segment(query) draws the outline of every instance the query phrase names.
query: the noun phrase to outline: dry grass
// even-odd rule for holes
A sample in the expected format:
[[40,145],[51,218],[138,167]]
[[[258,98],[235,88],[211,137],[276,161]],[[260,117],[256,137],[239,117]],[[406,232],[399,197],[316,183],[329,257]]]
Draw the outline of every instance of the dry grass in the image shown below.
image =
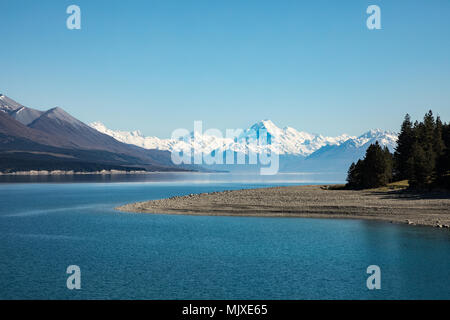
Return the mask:
[[408,180],[401,180],[403,181],[398,181],[390,183],[383,187],[376,188],[370,190],[379,191],[383,191],[398,190],[407,189],[409,186],[409,184]]

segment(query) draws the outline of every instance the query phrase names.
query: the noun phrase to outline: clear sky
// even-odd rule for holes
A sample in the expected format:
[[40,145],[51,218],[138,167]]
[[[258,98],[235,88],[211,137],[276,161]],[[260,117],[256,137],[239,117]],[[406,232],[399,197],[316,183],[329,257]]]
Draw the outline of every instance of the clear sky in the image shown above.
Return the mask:
[[[175,128],[192,129],[194,120],[203,120],[206,128],[245,128],[256,121],[268,118],[281,127],[290,126],[300,130],[328,135],[347,134],[358,135],[371,128],[379,128],[397,131],[405,113],[409,112],[413,118],[421,117],[430,108],[450,122],[450,0],[371,1],[229,0],[147,0],[143,1],[61,0],[0,0],[0,92],[27,106],[45,110],[58,105],[84,122],[101,121],[112,129],[141,130],[144,134],[168,137]],[[81,7],[81,30],[67,30],[66,25],[66,7],[72,3]],[[366,9],[371,3],[381,7],[381,30],[368,30],[366,26]]]

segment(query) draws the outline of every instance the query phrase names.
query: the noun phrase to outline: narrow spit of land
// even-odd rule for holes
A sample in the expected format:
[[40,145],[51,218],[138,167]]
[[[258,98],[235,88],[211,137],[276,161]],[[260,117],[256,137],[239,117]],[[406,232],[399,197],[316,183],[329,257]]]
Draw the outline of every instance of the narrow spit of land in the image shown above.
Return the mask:
[[441,192],[421,194],[400,190],[364,190],[360,191],[348,190],[336,190],[327,186],[291,186],[287,187],[261,188],[197,194],[129,204],[116,208],[121,211],[143,213],[224,216],[295,217],[367,219],[409,224],[434,226],[444,228],[449,228],[450,222],[450,194]]

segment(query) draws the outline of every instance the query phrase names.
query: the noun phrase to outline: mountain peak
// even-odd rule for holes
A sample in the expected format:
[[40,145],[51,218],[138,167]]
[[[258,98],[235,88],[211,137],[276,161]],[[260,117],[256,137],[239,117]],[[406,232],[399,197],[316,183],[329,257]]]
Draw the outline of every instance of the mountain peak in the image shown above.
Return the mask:
[[252,127],[255,126],[257,127],[276,126],[272,121],[268,119],[263,119],[265,120],[261,120],[255,123]]
[[398,135],[394,132],[387,131],[380,129],[371,129],[355,139],[350,140],[355,146],[360,147],[360,146],[373,144],[377,142],[382,146],[387,146],[392,153],[398,140]]
[[89,126],[93,128],[98,130],[99,131],[107,129],[107,128],[103,123],[99,121],[95,121],[95,122],[89,124]]
[[50,119],[64,121],[69,123],[72,124],[84,125],[83,123],[72,116],[63,109],[59,107],[55,107],[55,108],[50,109],[43,114],[43,117],[46,117]]
[[[310,134],[306,132],[302,132],[290,127],[282,129],[278,128],[271,120],[266,119],[257,122],[247,129],[235,140],[204,135],[199,137],[200,141],[196,141],[192,139],[185,143],[189,144],[193,148],[201,148],[202,151],[209,152],[212,150],[230,150],[244,153],[250,150],[257,153],[262,149],[256,145],[252,143],[258,139],[258,134],[264,134],[258,130],[267,130],[267,133],[271,136],[269,144],[273,145],[277,153],[287,155],[293,155],[305,157],[310,155],[322,148],[325,150],[329,149],[333,146],[333,150],[342,145],[343,149],[350,148],[358,148],[366,145],[366,143],[378,141],[383,145],[387,145],[391,149],[395,146],[397,137],[395,133],[389,133],[379,129],[371,130],[359,137],[350,136],[346,134],[334,137],[330,137],[317,134]],[[160,139],[156,137],[145,137],[137,131],[116,131],[108,129],[101,122],[97,122],[90,125],[94,129],[111,136],[118,140],[126,143],[133,144],[148,149],[155,149],[171,151],[178,142],[170,139]]]
[[263,119],[265,120],[261,120],[260,122],[266,125],[276,125],[269,119]]
[[22,105],[13,100],[2,94],[0,96],[0,111],[3,111],[8,113],[15,110],[19,109],[19,108],[23,107]]
[[364,133],[357,138],[375,138],[385,136],[396,136],[396,133],[395,133],[377,128],[378,129],[372,129]]
[[69,114],[63,110],[63,109],[59,107],[55,107],[53,108],[52,108],[47,111],[48,113],[63,114]]
[[258,121],[258,122],[251,126],[249,130],[257,132],[262,130],[266,130],[267,132],[273,136],[276,136],[282,133],[282,129],[281,129],[277,126],[270,120],[269,119],[265,119],[265,120]]
[[41,116],[44,112],[30,108],[25,107],[21,107],[17,109],[11,112],[10,111],[10,116],[14,118],[16,120],[20,122],[25,125],[28,125]]

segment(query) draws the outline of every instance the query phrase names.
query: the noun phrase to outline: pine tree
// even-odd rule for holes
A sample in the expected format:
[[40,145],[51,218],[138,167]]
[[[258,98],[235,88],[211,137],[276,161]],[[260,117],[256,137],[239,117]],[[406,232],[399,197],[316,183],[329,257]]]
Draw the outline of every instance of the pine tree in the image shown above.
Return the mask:
[[389,181],[387,172],[388,168],[388,162],[384,152],[377,141],[375,144],[370,145],[366,152],[366,155],[364,159],[363,182],[363,186],[366,188],[374,188],[386,185]]
[[372,188],[382,186],[394,179],[399,180],[408,179],[412,188],[431,188],[435,186],[450,188],[450,124],[443,124],[439,116],[435,119],[431,110],[425,114],[422,122],[415,121],[412,125],[410,115],[406,115],[402,124],[397,146],[393,156],[386,147],[381,148],[378,142],[370,146],[367,150],[364,159],[352,164],[348,173],[348,186],[354,188]]
[[439,116],[437,116],[435,124],[433,143],[434,154],[435,153],[437,157],[441,156],[445,148],[445,144],[443,138],[443,124]]
[[423,124],[423,129],[421,139],[425,149],[431,149],[433,145],[433,140],[435,132],[435,120],[433,114],[431,110],[429,110],[429,112],[425,114]]
[[441,169],[442,163],[442,156],[444,152],[445,148],[443,137],[443,125],[441,120],[438,115],[435,122],[433,141],[434,166],[432,176],[432,180],[434,184],[438,184],[439,177]]
[[364,167],[364,161],[360,159],[360,160],[357,161],[355,168],[355,182],[356,188],[360,189],[364,187],[363,185],[364,175],[363,177]]
[[450,124],[443,124],[441,130],[442,128],[442,135],[443,149],[440,156],[438,157],[436,167],[437,165],[437,175],[436,180],[437,182],[437,186],[446,188],[450,189]]
[[409,179],[412,175],[412,162],[411,160],[412,156],[411,147],[415,140],[415,136],[413,130],[413,128],[409,114],[406,114],[402,125],[394,155],[394,174],[396,180],[402,180]]
[[347,187],[353,189],[359,189],[363,188],[362,183],[363,162],[362,160],[358,160],[356,164],[353,162],[350,167],[348,171],[347,180]]
[[383,150],[377,141],[375,144],[370,145],[366,151],[365,157],[363,160],[359,160],[355,165],[353,162],[348,171],[347,181],[348,181],[347,187],[356,189],[365,188],[374,188],[386,185],[392,179],[392,168],[393,164],[392,155],[386,147]]
[[357,174],[356,170],[356,165],[353,161],[349,168],[347,173],[347,177],[346,182],[347,180],[347,185],[349,188],[353,188],[357,186],[356,176]]
[[394,165],[393,156],[387,147],[386,145],[383,149],[386,166],[385,173],[387,182],[391,182],[393,177],[393,167]]
[[429,178],[431,175],[432,171],[430,166],[428,157],[427,157],[423,147],[416,142],[413,147],[413,174],[410,180],[410,186],[417,188],[424,188],[430,182]]

